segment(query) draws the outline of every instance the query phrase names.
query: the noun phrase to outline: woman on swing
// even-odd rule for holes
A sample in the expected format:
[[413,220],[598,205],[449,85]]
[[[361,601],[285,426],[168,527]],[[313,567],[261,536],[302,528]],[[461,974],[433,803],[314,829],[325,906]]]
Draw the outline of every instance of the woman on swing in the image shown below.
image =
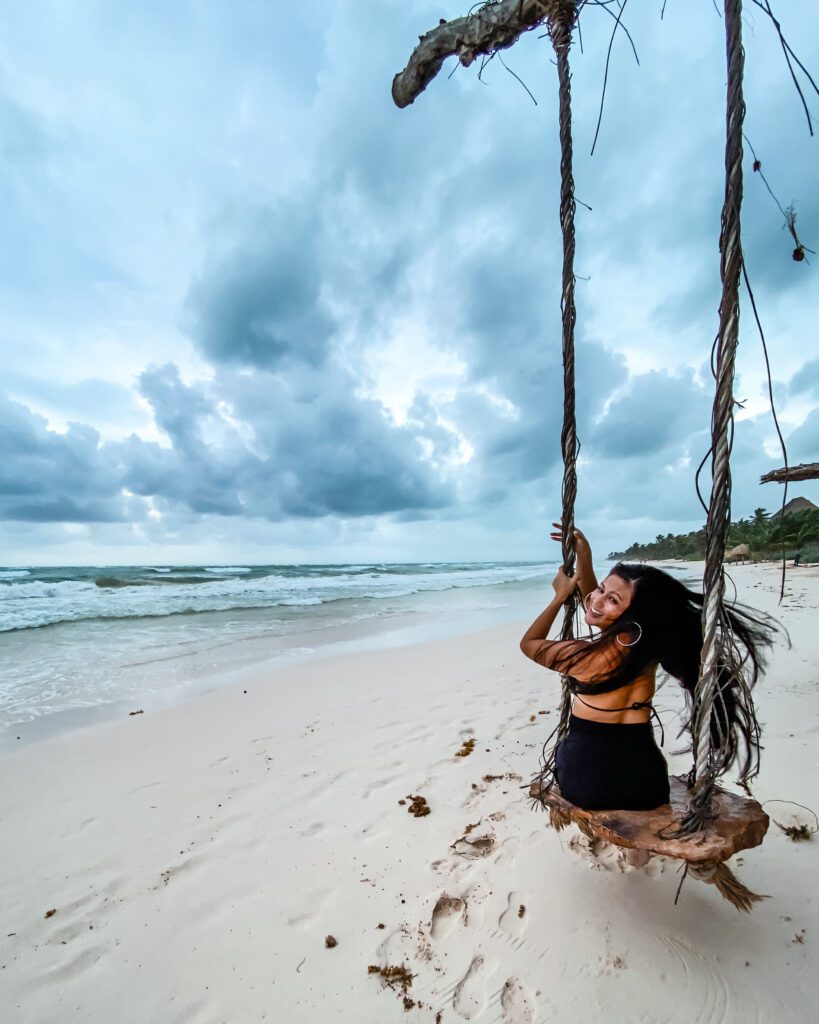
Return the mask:
[[[568,734],[558,744],[541,774],[542,787],[548,788],[554,778],[564,799],[587,810],[616,809],[649,810],[669,801],[668,764],[655,740],[651,721],[658,666],[676,679],[685,688],[690,721],[696,710],[694,699],[702,644],[701,612],[704,598],[667,573],[650,566],[618,563],[599,585],[594,572],[590,545],[581,531],[575,530],[577,573],[570,579],[561,567],[553,582],[554,598],[529,628],[519,644],[524,654],[541,665],[567,676],[573,697]],[[763,667],[762,649],[771,645],[773,630],[767,621],[734,607],[727,615],[742,657],[735,667],[720,663],[718,674],[719,699],[715,701],[710,729],[721,738],[724,751],[723,769],[729,767],[743,750],[740,780],[753,776],[758,763],[759,743],[757,722],[744,697]],[[557,615],[577,588],[585,610],[585,622],[595,631],[589,639],[559,641],[546,639]],[[562,524],[554,523],[553,540],[562,540]]]

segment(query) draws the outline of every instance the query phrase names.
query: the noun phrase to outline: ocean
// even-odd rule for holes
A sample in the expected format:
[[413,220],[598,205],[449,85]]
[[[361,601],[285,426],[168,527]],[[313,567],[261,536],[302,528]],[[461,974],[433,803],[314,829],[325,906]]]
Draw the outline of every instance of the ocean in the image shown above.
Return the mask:
[[181,700],[188,694],[221,685],[249,666],[313,655],[332,645],[340,650],[361,649],[470,632],[507,619],[533,617],[547,601],[555,565],[495,562],[484,563],[222,566],[37,567],[0,569],[0,739],[30,739],[51,730]]

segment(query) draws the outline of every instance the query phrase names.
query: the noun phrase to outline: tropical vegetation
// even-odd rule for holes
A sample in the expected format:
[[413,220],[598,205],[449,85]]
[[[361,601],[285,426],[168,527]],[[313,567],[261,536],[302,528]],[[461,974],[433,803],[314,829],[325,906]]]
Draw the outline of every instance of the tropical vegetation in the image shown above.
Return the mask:
[[[765,508],[756,508],[751,518],[743,518],[730,524],[726,547],[727,552],[741,545],[747,545],[750,559],[761,560],[781,558],[784,550],[787,558],[799,556],[801,561],[809,562],[819,561],[819,509],[806,501],[805,506],[791,511],[770,513]],[[705,558],[706,544],[705,526],[698,530],[685,534],[657,535],[654,541],[643,543],[636,541],[622,551],[610,552],[609,559],[651,560],[670,558],[689,560],[699,560]]]

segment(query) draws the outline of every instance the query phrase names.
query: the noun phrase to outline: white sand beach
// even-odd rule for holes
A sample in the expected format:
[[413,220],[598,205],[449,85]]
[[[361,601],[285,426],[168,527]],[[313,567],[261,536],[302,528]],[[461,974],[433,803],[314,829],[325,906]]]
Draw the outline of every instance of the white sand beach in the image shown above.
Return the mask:
[[[173,1024],[456,1022],[652,1022],[813,1021],[819,1012],[817,875],[819,838],[794,843],[773,822],[764,844],[732,862],[745,885],[770,897],[741,915],[711,887],[689,877],[675,906],[679,864],[654,860],[645,869],[629,869],[613,851],[591,857],[573,829],[556,834],[542,811],[532,811],[525,789],[556,715],[558,678],[526,660],[517,649],[524,621],[450,639],[326,658],[284,668],[253,669],[231,684],[171,707],[103,722],[2,754],[2,996],[3,1019],[20,1023]],[[780,640],[756,696],[766,744],[755,794],[759,800],[791,800],[819,810],[819,628],[819,569],[788,569],[787,597],[778,609],[778,567],[745,565],[730,569],[741,600],[776,614],[789,630],[793,647]],[[676,749],[677,687],[669,682],[658,694],[668,751]],[[412,978],[406,988],[369,968],[404,967]],[[785,825],[799,809],[773,803],[765,808]],[[407,812],[413,796],[423,796],[431,813],[417,817]],[[688,770],[688,754],[670,757],[673,771]]]

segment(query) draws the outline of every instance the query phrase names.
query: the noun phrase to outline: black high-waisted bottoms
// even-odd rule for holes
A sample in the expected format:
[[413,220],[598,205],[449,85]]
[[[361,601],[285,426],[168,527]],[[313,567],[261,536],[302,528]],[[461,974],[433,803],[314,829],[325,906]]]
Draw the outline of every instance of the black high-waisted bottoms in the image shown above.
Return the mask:
[[563,797],[577,806],[590,810],[619,809],[644,810],[652,809],[669,801],[669,787],[667,763],[655,740],[651,723],[611,724],[596,722],[571,715],[568,735],[557,745],[555,775]]

